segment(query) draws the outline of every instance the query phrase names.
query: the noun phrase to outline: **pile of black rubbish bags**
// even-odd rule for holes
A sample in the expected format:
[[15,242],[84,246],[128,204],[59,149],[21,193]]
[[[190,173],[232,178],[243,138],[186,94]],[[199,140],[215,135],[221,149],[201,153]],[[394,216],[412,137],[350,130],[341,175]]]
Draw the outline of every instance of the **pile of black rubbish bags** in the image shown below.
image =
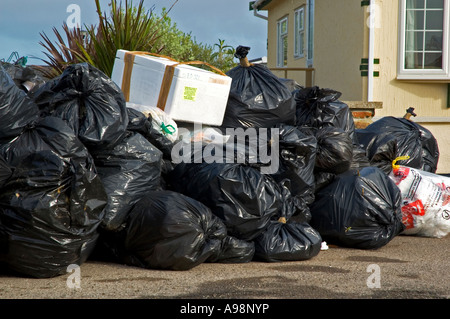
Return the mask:
[[[223,124],[218,130],[229,128],[252,128],[270,135],[268,128],[278,128],[278,170],[272,174],[262,174],[261,169],[266,163],[256,161],[224,162],[184,162],[175,165],[170,157],[174,143],[151,125],[151,117],[127,106],[120,88],[99,70],[86,63],[71,65],[57,78],[44,79],[31,69],[3,63],[0,67],[0,269],[17,275],[44,278],[65,274],[69,264],[80,265],[88,259],[105,260],[149,269],[188,270],[202,263],[242,263],[254,260],[272,262],[308,260],[320,254],[322,242],[358,249],[378,249],[403,232],[400,191],[388,177],[393,159],[401,155],[410,155],[406,165],[432,172],[436,170],[439,153],[436,141],[429,131],[407,119],[388,117],[379,120],[363,130],[356,130],[350,110],[339,98],[341,93],[317,87],[304,88],[288,80],[278,78],[262,65],[238,66],[227,73],[233,80]],[[234,150],[236,156],[252,153],[249,146]],[[248,51],[240,47],[235,56],[243,58]]]

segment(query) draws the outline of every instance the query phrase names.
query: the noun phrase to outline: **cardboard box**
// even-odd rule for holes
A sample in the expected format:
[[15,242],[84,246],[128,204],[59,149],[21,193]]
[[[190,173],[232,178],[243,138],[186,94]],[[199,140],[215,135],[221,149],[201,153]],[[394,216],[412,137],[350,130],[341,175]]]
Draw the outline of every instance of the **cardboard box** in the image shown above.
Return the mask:
[[123,91],[127,102],[149,106],[156,106],[165,111],[172,119],[187,122],[221,126],[228,99],[232,79],[219,70],[211,66],[216,72],[209,71],[192,66],[196,64],[206,64],[200,61],[190,62],[179,62],[167,57],[154,56],[144,52],[132,52],[118,49],[111,78]]

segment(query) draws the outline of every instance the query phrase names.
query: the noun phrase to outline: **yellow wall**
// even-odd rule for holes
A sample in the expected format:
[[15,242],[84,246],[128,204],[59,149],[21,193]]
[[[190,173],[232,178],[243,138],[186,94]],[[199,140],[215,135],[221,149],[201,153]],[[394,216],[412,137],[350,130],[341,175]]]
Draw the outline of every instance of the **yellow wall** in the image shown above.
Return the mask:
[[[346,1],[346,5],[342,5],[342,1],[330,0],[316,0],[315,17],[315,44],[314,53],[315,85],[334,89],[342,93],[342,100],[362,100],[364,79],[360,75],[359,67],[364,54],[364,29],[363,24],[364,18],[363,14],[364,10],[361,6],[360,1]],[[273,1],[265,8],[269,10],[268,31],[268,68],[276,67],[277,47],[277,22],[287,15],[289,20],[288,49],[288,67],[306,67],[306,58],[294,59],[294,28],[294,10],[306,4],[306,0],[285,0],[283,1]],[[288,77],[294,79],[304,86],[304,72],[289,72]],[[282,72],[273,72],[280,76],[285,76]]]
[[[450,173],[450,147],[446,147],[450,142],[450,111],[447,107],[447,97],[448,85],[444,83],[415,83],[397,80],[399,0],[372,0],[378,9],[376,13],[374,52],[374,58],[380,59],[380,64],[374,66],[374,70],[379,72],[379,77],[373,78],[373,101],[382,102],[383,108],[376,110],[375,119],[386,116],[402,117],[408,107],[414,107],[417,115],[413,120],[430,130],[437,139],[440,150],[438,173]],[[367,22],[368,16],[368,6],[361,7],[361,0],[315,0],[315,51],[314,55],[315,85],[331,88],[342,92],[341,101],[367,101],[367,77],[362,77],[359,68],[362,58],[368,58],[368,48],[369,30]],[[277,21],[284,16],[289,15],[289,44],[288,67],[306,67],[305,59],[293,59],[293,28],[294,10],[307,1],[305,0],[274,0],[265,8],[269,11],[268,30],[268,67],[276,67],[277,41]],[[300,84],[304,83],[304,72],[300,77],[289,72],[289,77],[297,80]]]
[[380,59],[380,65],[375,66],[375,70],[380,70],[380,77],[374,77],[374,100],[383,102],[383,109],[377,111],[377,116],[403,116],[407,108],[414,107],[418,117],[450,117],[450,109],[447,109],[447,84],[431,83],[414,83],[398,80],[397,79],[398,35],[399,5],[398,1],[386,0],[376,0],[380,22],[375,30],[375,57]]
[[407,108],[413,107],[417,116],[411,119],[430,130],[438,141],[440,152],[440,158],[437,173],[450,173],[450,150],[448,146],[450,142],[450,111],[447,107],[447,84],[431,83],[414,83],[397,80],[398,32],[399,8],[398,1],[386,0],[376,0],[379,9],[377,19],[380,19],[375,30],[375,57],[380,59],[380,65],[376,65],[374,69],[380,71],[380,76],[374,78],[374,100],[383,102],[383,108],[376,111],[376,118],[387,116],[399,117],[404,115]]
[[[306,67],[306,54],[304,58],[294,58],[294,10],[306,4],[306,0],[286,0],[284,1],[273,1],[266,7],[269,11],[268,30],[268,67],[271,68],[277,67],[277,22],[283,17],[288,16],[288,67]],[[296,80],[300,85],[305,85],[305,72],[293,71],[288,73],[288,78]],[[284,72],[278,71],[274,71],[274,73],[281,77],[284,77]]]
[[364,41],[364,10],[361,6],[361,1],[357,1],[315,0],[315,42],[314,65],[316,69],[316,74],[315,83],[320,87],[327,87],[342,92],[341,100],[356,101],[360,101],[363,97],[363,78],[361,77],[359,68],[361,63],[361,58],[365,58]]

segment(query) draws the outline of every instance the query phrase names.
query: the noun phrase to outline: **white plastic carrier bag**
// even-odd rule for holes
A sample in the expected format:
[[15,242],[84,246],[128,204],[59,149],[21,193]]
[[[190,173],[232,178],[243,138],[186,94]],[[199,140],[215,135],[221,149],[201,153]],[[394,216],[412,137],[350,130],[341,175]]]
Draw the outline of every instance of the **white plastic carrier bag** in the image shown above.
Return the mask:
[[406,227],[402,234],[409,235],[415,235],[419,236],[440,238],[444,237],[450,233],[450,177],[448,177],[405,166],[395,165],[396,161],[402,159],[400,158],[394,162],[392,171],[389,176],[396,184],[400,188],[402,196],[402,220]]

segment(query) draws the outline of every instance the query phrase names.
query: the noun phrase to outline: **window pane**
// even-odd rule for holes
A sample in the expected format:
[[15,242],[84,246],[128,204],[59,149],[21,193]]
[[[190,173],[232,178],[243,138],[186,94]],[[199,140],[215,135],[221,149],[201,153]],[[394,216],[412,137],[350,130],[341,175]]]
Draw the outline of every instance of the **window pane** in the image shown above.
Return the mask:
[[443,11],[427,11],[426,18],[426,29],[429,30],[443,30]]
[[426,32],[425,35],[425,50],[428,51],[442,51],[443,32]]
[[[450,31],[444,29],[444,22],[447,11],[447,0],[400,0],[407,4],[405,9],[403,6],[405,17],[404,24],[402,30],[404,33],[404,51],[400,52],[404,58],[404,69],[410,70],[442,70],[445,64],[443,58],[447,59],[448,50],[444,45],[445,39]],[[427,71],[423,71],[419,74],[427,74]]]
[[407,0],[407,9],[423,9],[424,7],[424,0]]
[[302,31],[304,28],[304,10],[301,10],[299,14],[299,27]]
[[286,35],[282,40],[283,60],[283,66],[285,66],[287,65],[288,51],[288,43]]
[[427,69],[442,69],[442,53],[426,53],[425,56],[425,64],[424,68]]
[[444,7],[444,0],[427,0],[427,8],[438,8],[443,9]]
[[423,34],[425,34],[421,31],[419,32],[415,32],[407,31],[406,34],[406,39],[405,37],[406,45],[405,50],[408,51],[422,51],[423,49]]
[[298,54],[301,55],[303,55],[304,47],[304,32],[301,32],[299,35],[299,50]]
[[405,69],[422,69],[423,67],[423,54],[421,53],[406,53],[405,56]]
[[407,10],[406,23],[406,30],[423,30],[424,28],[424,11]]
[[283,41],[284,37],[282,34],[283,26],[283,22],[285,21],[279,21],[278,24],[278,39],[277,58],[277,65],[279,66],[283,66]]
[[307,63],[308,67],[312,67],[313,63],[314,55],[314,38],[315,30],[314,32],[315,10],[315,1],[313,0],[309,0],[308,2],[310,5],[307,11],[307,22],[308,24],[306,28],[307,32],[307,46],[306,50],[307,58]]
[[281,33],[284,34],[287,32],[287,21],[285,20],[281,22]]

